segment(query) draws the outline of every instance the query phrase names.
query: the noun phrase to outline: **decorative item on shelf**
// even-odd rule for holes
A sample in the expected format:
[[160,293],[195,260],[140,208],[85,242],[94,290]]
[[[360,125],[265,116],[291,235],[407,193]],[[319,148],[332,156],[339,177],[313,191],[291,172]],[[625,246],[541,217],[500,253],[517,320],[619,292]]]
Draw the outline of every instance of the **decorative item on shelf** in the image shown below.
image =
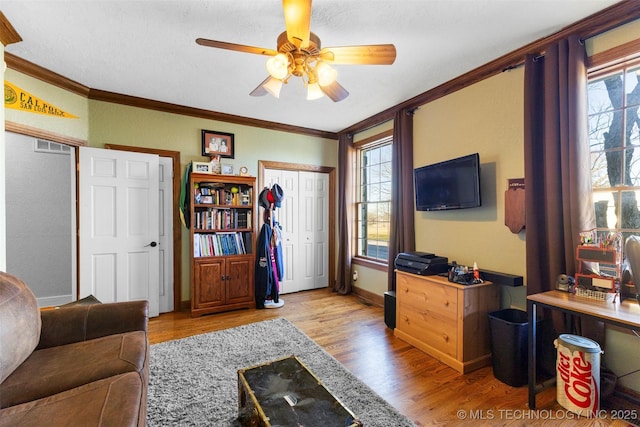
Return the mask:
[[233,175],[233,165],[224,163],[222,164],[221,165],[221,173],[224,175]]
[[247,167],[246,166],[242,166],[239,168],[239,172],[240,176],[249,176],[249,172]]
[[576,295],[579,296],[590,299],[612,303],[616,301],[617,293],[615,292],[604,292],[590,289],[576,288]]
[[204,156],[217,156],[225,158],[234,158],[234,135],[230,133],[206,130],[202,130],[201,134],[202,154]]
[[574,287],[575,283],[575,279],[571,276],[564,274],[560,274],[557,279],[556,284],[556,289],[562,291],[572,293],[575,291]]
[[211,174],[212,172],[212,167],[211,163],[207,162],[199,162],[193,161],[192,164],[192,171],[198,173],[204,173]]
[[221,173],[221,169],[220,156],[218,155],[213,155],[215,156],[211,156],[210,165],[211,163],[211,173],[215,174],[219,174]]

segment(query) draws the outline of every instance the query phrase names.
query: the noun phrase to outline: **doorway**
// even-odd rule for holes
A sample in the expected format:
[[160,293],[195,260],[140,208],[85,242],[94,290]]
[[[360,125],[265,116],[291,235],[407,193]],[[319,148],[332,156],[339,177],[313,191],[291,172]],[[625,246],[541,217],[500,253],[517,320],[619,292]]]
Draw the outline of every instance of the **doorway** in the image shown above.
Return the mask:
[[5,132],[7,162],[5,167],[7,219],[6,227],[7,271],[23,280],[34,293],[40,307],[61,305],[76,300],[77,283],[76,244],[76,200],[75,149],[67,145],[11,132]]
[[[7,182],[7,193],[13,192],[18,200],[22,200],[27,216],[20,214],[16,205],[7,198],[8,214],[13,220],[7,223],[7,271],[19,277],[36,290],[36,296],[41,307],[59,305],[76,300],[78,296],[77,275],[77,228],[76,163],[77,147],[86,146],[86,141],[71,139],[32,128],[6,122],[5,140],[13,147],[33,152],[40,146],[39,157],[47,156],[48,161],[36,162],[33,157],[21,159],[15,151],[7,151],[7,167],[5,171]],[[146,152],[171,159],[170,163],[165,163],[173,195],[166,205],[174,208],[165,227],[167,247],[171,249],[173,261],[163,269],[174,279],[166,281],[173,287],[173,292],[165,288],[163,292],[171,298],[160,311],[179,311],[181,306],[181,223],[179,218],[180,172],[180,153],[175,151],[150,149],[137,147],[121,146],[112,144],[105,147],[126,151]],[[63,179],[51,189],[47,189],[54,181],[50,173],[53,158],[58,163],[64,159],[64,172],[56,173]],[[43,237],[54,232],[55,243],[43,244]],[[39,254],[38,250],[50,248],[45,255]],[[39,213],[46,216],[38,219],[32,217]],[[25,248],[27,241],[36,242]],[[38,174],[48,174],[39,180]],[[61,203],[65,206],[52,205],[52,203]],[[25,218],[31,218],[25,225]],[[55,221],[55,228],[49,225]],[[53,274],[53,269],[57,269],[58,273]],[[42,191],[42,195],[37,195],[37,191]],[[55,246],[55,250],[51,250],[51,244]],[[161,282],[161,300],[163,291]],[[53,280],[58,285],[52,286]]]
[[322,287],[332,287],[335,279],[335,168],[277,162],[259,161],[259,176],[260,188],[277,183],[283,188],[285,195],[282,208],[277,209],[273,216],[282,225],[282,242],[285,274],[281,283],[281,294]]

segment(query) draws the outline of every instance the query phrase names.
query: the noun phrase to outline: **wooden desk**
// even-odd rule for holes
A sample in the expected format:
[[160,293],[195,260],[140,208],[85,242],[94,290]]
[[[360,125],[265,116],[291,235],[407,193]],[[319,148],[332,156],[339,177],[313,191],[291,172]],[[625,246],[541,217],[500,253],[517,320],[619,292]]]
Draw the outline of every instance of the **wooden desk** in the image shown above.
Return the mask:
[[594,300],[560,291],[555,290],[527,296],[529,340],[528,377],[529,409],[536,409],[536,395],[543,387],[538,387],[536,375],[536,328],[537,310],[538,306],[577,315],[590,317],[608,324],[630,329],[640,329],[640,307],[636,301],[626,300],[621,303],[617,300],[613,303]]

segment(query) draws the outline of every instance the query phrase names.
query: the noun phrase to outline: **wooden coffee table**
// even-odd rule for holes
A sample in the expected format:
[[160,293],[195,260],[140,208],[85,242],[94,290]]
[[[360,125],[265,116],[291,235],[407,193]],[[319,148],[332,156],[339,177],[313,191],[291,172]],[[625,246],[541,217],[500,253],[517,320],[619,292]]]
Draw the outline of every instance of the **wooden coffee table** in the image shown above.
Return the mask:
[[363,426],[348,409],[326,389],[319,379],[294,355],[248,368],[238,370],[238,388],[239,392],[238,411],[238,418],[242,426]]

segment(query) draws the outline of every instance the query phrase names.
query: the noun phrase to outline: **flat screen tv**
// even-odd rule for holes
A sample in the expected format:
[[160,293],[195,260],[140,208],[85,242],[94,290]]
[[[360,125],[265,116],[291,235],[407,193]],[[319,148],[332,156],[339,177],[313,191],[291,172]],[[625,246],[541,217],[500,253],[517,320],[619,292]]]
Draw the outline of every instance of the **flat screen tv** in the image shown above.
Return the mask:
[[480,187],[480,176],[479,153],[469,155],[421,167],[414,170],[415,183],[416,211],[431,211],[472,208],[481,206]]

